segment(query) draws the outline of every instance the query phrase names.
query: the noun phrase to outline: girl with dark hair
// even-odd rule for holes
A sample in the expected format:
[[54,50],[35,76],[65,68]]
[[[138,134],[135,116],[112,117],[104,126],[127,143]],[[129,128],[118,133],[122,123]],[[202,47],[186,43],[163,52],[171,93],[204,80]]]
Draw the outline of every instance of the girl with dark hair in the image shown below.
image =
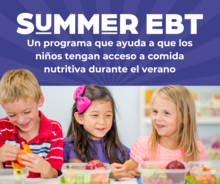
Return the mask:
[[115,109],[115,104],[112,96],[109,91],[106,87],[100,86],[93,84],[87,85],[89,86],[84,85],[76,89],[74,96],[75,104],[74,102],[72,113],[72,119],[68,131],[67,136],[64,140],[64,163],[69,162],[88,162],[92,160],[99,160],[104,163],[110,163],[112,172],[111,171],[110,177],[117,179],[127,176],[127,172],[126,167],[122,167],[124,162],[129,159],[129,149],[122,144],[119,138],[116,124]]

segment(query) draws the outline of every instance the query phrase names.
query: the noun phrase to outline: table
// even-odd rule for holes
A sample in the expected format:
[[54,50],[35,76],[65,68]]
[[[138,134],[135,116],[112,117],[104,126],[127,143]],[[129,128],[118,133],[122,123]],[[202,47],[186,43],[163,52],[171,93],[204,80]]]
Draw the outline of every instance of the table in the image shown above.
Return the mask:
[[[60,184],[60,178],[47,179],[35,178],[27,178],[26,180],[26,184]],[[110,179],[111,183],[112,184],[137,184],[137,179],[135,178],[124,178],[123,181],[115,181],[114,179]]]

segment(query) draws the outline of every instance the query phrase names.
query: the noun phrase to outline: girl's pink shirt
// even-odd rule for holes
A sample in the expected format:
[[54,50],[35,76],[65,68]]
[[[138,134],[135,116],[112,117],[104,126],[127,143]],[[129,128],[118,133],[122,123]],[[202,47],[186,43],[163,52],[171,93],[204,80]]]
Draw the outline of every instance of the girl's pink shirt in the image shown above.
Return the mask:
[[[146,147],[147,149],[147,144],[149,137],[150,136],[143,136],[136,140],[130,151],[130,157],[135,161],[138,163],[142,161],[149,161],[149,159],[146,154],[147,152]],[[157,161],[171,161],[176,160],[183,161],[183,155],[181,150],[170,150],[163,147],[159,144],[158,143],[157,152]],[[203,146],[201,142],[199,141],[197,141],[199,152],[200,150],[200,161],[204,161],[205,159],[205,154]],[[148,154],[150,149],[148,145]]]

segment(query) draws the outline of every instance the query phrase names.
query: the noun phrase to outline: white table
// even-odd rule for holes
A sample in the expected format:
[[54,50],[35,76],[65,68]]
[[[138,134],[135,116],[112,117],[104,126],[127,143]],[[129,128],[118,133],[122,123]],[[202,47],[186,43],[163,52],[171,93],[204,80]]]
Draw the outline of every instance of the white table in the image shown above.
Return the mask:
[[[48,179],[44,179],[38,178],[32,179],[28,178],[26,181],[26,184],[60,184],[60,178]],[[114,179],[110,179],[111,183],[112,184],[137,184],[137,179],[135,178],[124,178],[123,181],[115,181]]]

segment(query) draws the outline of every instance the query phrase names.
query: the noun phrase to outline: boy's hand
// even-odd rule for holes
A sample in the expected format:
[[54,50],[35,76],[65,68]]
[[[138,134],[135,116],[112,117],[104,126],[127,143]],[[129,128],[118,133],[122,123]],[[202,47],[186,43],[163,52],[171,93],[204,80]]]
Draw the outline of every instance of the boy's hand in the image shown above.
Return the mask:
[[20,152],[20,150],[17,146],[9,144],[4,144],[0,149],[0,162],[11,161],[13,161],[17,159],[17,157]]
[[26,155],[20,155],[19,153],[18,157],[23,159],[25,159],[20,161],[21,164],[25,165],[25,168],[29,171],[36,173],[45,174],[49,173],[49,172],[51,168],[51,167],[50,163],[45,160],[45,159],[41,157],[37,154],[34,154],[26,153]]
[[110,177],[113,178],[117,179],[117,180],[121,181],[121,178],[125,177],[127,173],[126,167],[123,167],[123,164],[116,163],[112,163],[114,164],[111,164],[111,170]]

